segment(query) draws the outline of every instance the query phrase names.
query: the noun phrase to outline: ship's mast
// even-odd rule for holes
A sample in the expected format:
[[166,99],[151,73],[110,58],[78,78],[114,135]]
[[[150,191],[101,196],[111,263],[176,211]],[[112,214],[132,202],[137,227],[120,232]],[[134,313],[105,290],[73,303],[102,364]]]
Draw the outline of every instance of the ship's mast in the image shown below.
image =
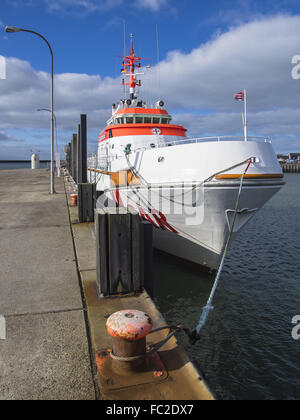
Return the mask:
[[135,73],[135,69],[137,68],[141,68],[141,66],[140,62],[143,58],[136,56],[134,51],[133,44],[133,36],[131,33],[131,42],[130,55],[128,56],[124,56],[122,64],[121,72],[127,76],[128,78],[129,76],[129,80],[127,83],[123,78],[122,82],[122,86],[129,86],[130,90],[130,99],[132,100],[136,99],[135,92],[136,87],[140,87],[142,82],[135,77],[144,74],[142,73]]

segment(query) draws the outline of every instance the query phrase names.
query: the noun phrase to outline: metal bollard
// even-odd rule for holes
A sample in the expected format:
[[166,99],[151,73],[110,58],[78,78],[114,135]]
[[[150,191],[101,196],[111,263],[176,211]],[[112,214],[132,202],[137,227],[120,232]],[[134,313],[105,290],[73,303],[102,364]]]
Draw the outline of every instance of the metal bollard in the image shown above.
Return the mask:
[[39,157],[38,154],[34,153],[31,157],[31,168],[32,170],[39,169],[40,165]]
[[73,206],[77,206],[78,200],[78,195],[73,193],[74,194],[70,194],[71,200],[72,200],[72,204]]
[[146,337],[152,329],[153,325],[151,318],[145,313],[138,310],[122,310],[111,315],[108,319],[106,325],[107,331],[113,338],[113,349],[111,355],[113,369],[119,373],[125,374],[131,371],[137,371],[141,369],[145,363],[146,347]]

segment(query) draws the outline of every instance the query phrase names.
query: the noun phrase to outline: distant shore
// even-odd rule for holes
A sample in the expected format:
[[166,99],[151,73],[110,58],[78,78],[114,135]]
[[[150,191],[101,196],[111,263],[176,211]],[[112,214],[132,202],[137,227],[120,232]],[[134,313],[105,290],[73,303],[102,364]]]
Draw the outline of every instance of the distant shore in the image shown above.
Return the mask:
[[[0,163],[26,163],[31,162],[31,160],[0,160]],[[46,163],[50,162],[50,160],[40,160],[40,162]]]

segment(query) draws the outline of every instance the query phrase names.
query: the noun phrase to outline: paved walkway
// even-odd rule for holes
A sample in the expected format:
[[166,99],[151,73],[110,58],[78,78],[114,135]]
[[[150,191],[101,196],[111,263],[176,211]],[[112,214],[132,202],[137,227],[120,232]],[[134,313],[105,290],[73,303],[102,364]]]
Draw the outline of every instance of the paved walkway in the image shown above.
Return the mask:
[[52,196],[48,195],[50,180],[49,172],[42,170],[33,171],[28,170],[4,171],[0,170],[0,315],[4,316],[6,321],[6,340],[0,340],[0,399],[34,399],[95,399],[95,395],[82,302],[77,273],[63,182],[63,178],[56,178],[58,195]]

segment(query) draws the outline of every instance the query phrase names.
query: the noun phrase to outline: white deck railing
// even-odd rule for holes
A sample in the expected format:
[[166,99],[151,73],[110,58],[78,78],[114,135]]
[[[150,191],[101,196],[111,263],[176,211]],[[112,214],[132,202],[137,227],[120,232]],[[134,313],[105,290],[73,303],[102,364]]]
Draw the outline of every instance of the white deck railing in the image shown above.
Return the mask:
[[[171,145],[180,144],[198,143],[205,142],[213,142],[234,141],[242,141],[242,142],[246,141],[244,137],[236,136],[216,136],[214,137],[201,137],[189,138],[179,139],[175,137],[174,138],[169,140],[166,139],[159,144],[163,146],[171,144]],[[264,137],[247,137],[247,141],[256,142],[266,142],[271,143],[271,139]]]
[[[176,136],[164,138],[163,139],[159,135],[156,143],[154,139],[153,144],[142,147],[132,148],[133,152],[145,151],[154,148],[162,148],[170,146],[190,144],[194,143],[217,142],[233,141],[246,142],[245,138],[240,136],[226,136],[206,137],[186,138],[182,138],[178,139]],[[100,168],[106,171],[108,166],[109,157],[100,159],[97,159],[97,154],[96,154],[88,158],[88,166],[91,168]],[[271,139],[264,137],[255,137],[251,136],[246,138],[248,142],[258,142],[271,143]],[[123,150],[125,145],[123,145],[116,148],[116,155],[114,155],[114,158],[124,157]],[[119,155],[120,150],[117,149],[122,149],[122,153],[123,154]]]

